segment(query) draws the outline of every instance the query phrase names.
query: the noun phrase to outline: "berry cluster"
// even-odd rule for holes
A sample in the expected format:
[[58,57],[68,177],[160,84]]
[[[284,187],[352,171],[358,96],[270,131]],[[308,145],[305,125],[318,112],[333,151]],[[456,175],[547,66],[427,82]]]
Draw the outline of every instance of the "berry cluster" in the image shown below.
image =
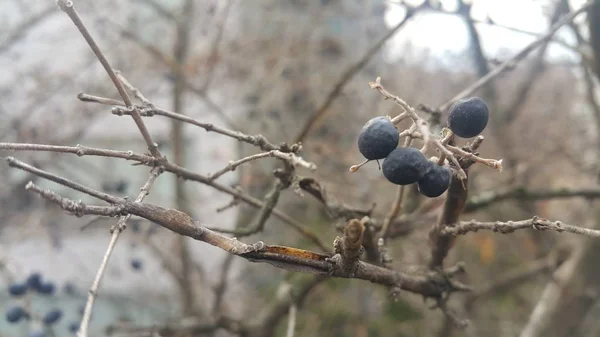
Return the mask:
[[[454,170],[444,163],[444,159],[433,157],[429,160],[423,155],[427,148],[428,137],[432,137],[428,129],[419,134],[426,144],[421,150],[409,146],[397,147],[401,136],[405,134],[414,138],[418,118],[412,118],[415,123],[413,131],[409,130],[400,134],[394,124],[402,120],[401,115],[393,120],[386,116],[375,117],[367,122],[362,129],[358,138],[358,147],[360,152],[367,160],[361,164],[353,166],[349,169],[353,172],[368,161],[384,159],[381,167],[385,178],[393,184],[402,185],[408,185],[416,183],[421,194],[429,198],[437,197],[444,193],[449,187]],[[481,98],[472,97],[457,101],[450,107],[448,119],[448,126],[454,135],[464,138],[470,138],[478,135],[486,128],[489,118],[489,110],[487,104]],[[438,141],[439,146],[445,146]],[[442,151],[442,156],[447,154]]]
[[[63,310],[59,308],[54,308],[46,312],[42,315],[38,315],[32,312],[30,305],[31,301],[24,298],[37,294],[43,296],[53,296],[56,292],[56,287],[55,283],[45,280],[40,273],[34,272],[27,277],[24,281],[12,283],[8,287],[8,293],[15,299],[15,303],[9,306],[5,314],[6,321],[13,324],[32,319],[40,322],[43,327],[39,330],[34,330],[28,335],[31,337],[42,337],[54,335],[48,331],[60,321],[64,314]],[[72,283],[66,283],[63,290],[69,295],[76,295],[77,291]],[[78,330],[79,324],[75,322],[69,323],[69,331],[74,333]]]

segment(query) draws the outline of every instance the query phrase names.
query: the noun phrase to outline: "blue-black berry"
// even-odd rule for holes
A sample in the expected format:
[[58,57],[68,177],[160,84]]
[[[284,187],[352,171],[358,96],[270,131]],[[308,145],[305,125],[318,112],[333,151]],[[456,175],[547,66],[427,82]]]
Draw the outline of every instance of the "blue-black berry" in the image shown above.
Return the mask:
[[417,149],[410,147],[401,147],[392,151],[382,164],[383,173],[387,180],[398,185],[408,185],[416,182],[424,176],[431,168],[433,164],[425,158],[423,154]]
[[54,293],[56,288],[53,282],[47,282],[46,283],[42,283],[38,288],[37,290],[40,294],[49,295],[55,294]]
[[380,116],[369,120],[362,129],[358,139],[358,147],[360,152],[366,159],[373,160],[382,159],[386,157],[397,147],[399,140],[399,134],[396,128],[389,118],[384,116]]
[[433,164],[432,165],[432,169],[426,174],[418,181],[418,189],[424,196],[432,198],[437,197],[444,193],[448,188],[450,184],[452,175],[451,169]]
[[36,272],[30,274],[26,280],[26,283],[29,288],[34,290],[38,290],[40,287],[42,283],[42,278],[40,273]]
[[141,270],[143,265],[141,260],[136,258],[135,258],[131,260],[131,266],[134,270],[138,271]]
[[73,296],[77,295],[77,290],[76,286],[72,283],[70,282],[66,282],[64,285],[63,289],[66,294]]
[[62,310],[60,309],[53,309],[45,314],[42,320],[45,325],[50,325],[54,324],[59,321],[63,314]]
[[79,322],[71,322],[70,324],[69,322],[68,328],[71,333],[75,333],[79,330],[79,326],[80,326]]
[[13,283],[15,284],[11,284],[8,289],[11,296],[21,296],[25,294],[27,290],[27,284],[25,283]]
[[448,122],[449,127],[458,137],[467,138],[475,137],[483,131],[487,125],[489,118],[489,110],[487,105],[484,100],[478,97],[473,97],[460,100],[454,103],[449,109]]
[[6,320],[11,323],[16,323],[20,321],[21,319],[28,318],[28,313],[20,306],[12,306],[7,310],[6,315]]

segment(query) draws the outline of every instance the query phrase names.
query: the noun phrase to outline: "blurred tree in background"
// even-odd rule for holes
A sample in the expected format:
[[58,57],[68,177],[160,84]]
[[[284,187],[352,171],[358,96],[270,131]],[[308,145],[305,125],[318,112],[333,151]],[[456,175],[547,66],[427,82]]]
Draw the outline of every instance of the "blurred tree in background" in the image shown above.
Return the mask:
[[[29,3],[6,0],[0,3],[0,19],[6,28],[0,35],[0,156],[9,160],[0,171],[0,289],[0,308],[8,319],[0,321],[0,336],[213,336],[600,336],[600,274],[595,267],[599,242],[596,234],[574,235],[548,230],[525,230],[499,234],[517,221],[537,216],[600,231],[600,104],[598,99],[600,72],[600,1],[444,1],[326,0],[197,1],[191,0],[75,1],[76,15],[66,1]],[[485,99],[492,114],[482,143],[466,149],[484,158],[503,158],[502,173],[458,155],[469,177],[464,209],[455,208],[457,219],[489,223],[488,230],[460,234],[444,262],[445,269],[434,263],[436,247],[443,247],[446,214],[457,189],[432,200],[421,196],[414,184],[400,191],[383,177],[377,164],[369,163],[350,175],[347,168],[362,161],[356,142],[364,122],[376,116],[397,116],[407,109],[368,87],[379,76],[387,91],[413,106],[435,136],[445,127],[450,103],[473,94]],[[34,195],[36,187],[88,205],[120,205],[120,220],[99,216],[79,204],[78,214],[64,201]],[[347,246],[352,218],[363,222],[361,262],[330,262],[333,255],[350,260]],[[49,181],[41,171],[27,170],[14,159],[110,195],[106,198]],[[148,213],[131,209],[121,196],[166,208]],[[175,209],[189,215],[203,227],[222,233],[209,236],[196,233]],[[101,50],[93,53],[78,29],[78,16]],[[31,318],[11,324],[7,314],[16,307],[25,309]],[[224,237],[301,249],[235,245]],[[133,151],[128,153],[90,152],[89,148]],[[412,126],[407,119],[397,124],[401,131]],[[255,155],[262,157],[244,163],[235,161]],[[104,56],[116,75],[101,65]],[[44,148],[30,144],[52,144],[63,148]],[[431,145],[427,156],[440,156]],[[346,266],[367,268],[348,272]],[[28,288],[20,296],[18,286]]]

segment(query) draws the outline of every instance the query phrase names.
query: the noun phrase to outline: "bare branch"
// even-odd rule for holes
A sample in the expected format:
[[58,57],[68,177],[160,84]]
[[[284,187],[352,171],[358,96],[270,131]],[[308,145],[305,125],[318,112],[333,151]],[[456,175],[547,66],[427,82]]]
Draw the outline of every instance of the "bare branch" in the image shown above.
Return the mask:
[[516,200],[529,200],[533,201],[538,200],[545,200],[565,198],[574,198],[579,197],[587,199],[595,199],[600,198],[600,188],[568,188],[541,190],[530,190],[524,187],[517,187],[499,191],[489,191],[473,197],[469,198],[465,207],[465,212],[473,212],[492,205],[497,202],[513,199]]
[[452,98],[441,105],[438,110],[443,111],[447,110],[454,102],[468,96],[492,80],[498,75],[511,68],[518,62],[525,58],[531,52],[548,41],[552,36],[557,31],[564,25],[568,23],[580,14],[587,10],[591,5],[593,1],[589,1],[577,10],[566,15],[552,26],[547,33],[534,41],[508,60],[493,69],[484,76]]
[[[207,177],[171,163],[164,158],[158,159],[150,156],[126,152],[83,147],[79,146],[71,147],[31,144],[7,143],[0,143],[6,149],[45,151],[72,153],[79,155],[95,155],[120,158],[125,155],[126,159],[137,160],[141,163],[147,165],[161,165],[164,170],[185,179],[202,183],[212,187],[221,192],[231,195],[237,200],[243,201],[256,208],[263,208],[264,203],[258,199],[251,196],[247,195],[238,189],[223,185],[211,180]],[[278,209],[273,209],[273,215],[280,219],[302,235],[306,237],[324,251],[328,251],[327,246],[323,244],[316,234],[285,213]],[[11,161],[16,161],[16,159],[9,157]],[[92,193],[102,193],[97,190]],[[18,162],[27,166],[31,167],[24,163]]]
[[259,213],[258,213],[256,218],[251,225],[247,227],[237,228],[232,230],[217,228],[212,228],[212,230],[223,233],[233,234],[238,237],[242,237],[251,235],[259,232],[263,230],[266,222],[271,215],[279,199],[280,193],[284,186],[278,181],[276,181],[272,189],[267,194],[262,205]]
[[27,31],[33,28],[38,24],[55,12],[55,6],[50,6],[38,13],[33,15],[29,18],[22,22],[17,26],[11,29],[8,35],[0,44],[0,53],[1,53],[7,50],[14,44],[24,37]]
[[135,122],[147,145],[150,152],[154,157],[158,158],[162,157],[158,149],[158,145],[153,141],[141,117],[137,108],[133,104],[125,88],[115,73],[115,72],[86,27],[76,10],[72,0],[55,0],[60,9],[68,15],[80,32],[104,68],[123,100],[127,108],[131,110],[131,115]]
[[397,31],[414,15],[416,9],[407,6],[406,14],[403,20],[394,27],[371,47],[359,60],[359,61],[348,68],[343,72],[341,76],[318,109],[314,111],[298,134],[294,139],[294,143],[302,142],[309,133],[324,117],[328,111],[329,108],[337,97],[339,96],[346,85],[369,61],[390,38],[394,36]]
[[[436,297],[449,290],[448,281],[435,275],[414,275],[384,268],[357,260],[351,272],[329,261],[335,257],[310,251],[289,247],[265,245],[262,241],[254,244],[245,244],[234,238],[229,238],[215,232],[195,221],[189,215],[174,209],[168,209],[142,202],[133,202],[123,198],[113,197],[117,201],[114,206],[106,206],[105,212],[121,212],[122,214],[135,215],[142,217],[176,233],[204,242],[254,262],[264,262],[286,270],[323,274],[343,278],[357,278],[388,286],[397,286],[405,290],[428,296]],[[63,197],[60,201],[56,199],[46,199],[60,206],[66,202]],[[84,214],[87,212],[87,207],[81,207],[80,212]],[[99,212],[101,205],[93,208],[95,214]],[[42,193],[42,197],[52,195],[48,193]]]
[[478,222],[474,220],[462,222],[454,226],[445,228],[440,232],[444,235],[456,236],[465,234],[469,232],[475,232],[479,230],[489,230],[504,234],[511,233],[517,230],[522,229],[549,230],[559,232],[567,232],[581,235],[589,237],[600,237],[600,230],[590,229],[562,223],[559,221],[551,221],[547,219],[535,216],[533,218],[525,220],[517,221],[499,222],[501,221],[491,222]]
[[[83,316],[80,325],[78,333],[78,337],[87,337],[88,333],[88,327],[92,312],[94,302],[96,297],[109,260],[120,234],[125,228],[126,222],[131,217],[130,213],[125,215],[122,215],[116,225],[111,228],[112,234],[107,250],[104,256],[93,283],[89,291],[88,297]],[[162,171],[160,167],[156,167],[151,170],[149,177],[146,182],[140,190],[135,202],[142,202],[144,198],[148,195],[151,187],[156,179],[161,173]]]
[[[215,132],[258,147],[265,151],[278,150],[282,152],[289,152],[296,153],[300,151],[301,147],[300,145],[295,144],[291,146],[284,144],[278,146],[271,143],[262,135],[257,135],[253,136],[245,134],[239,131],[233,131],[216,126],[211,123],[204,123],[191,117],[166,110],[159,108],[152,109],[144,109],[141,111],[141,115],[147,117],[151,117],[154,115],[159,115],[163,116],[198,126],[209,132]],[[116,115],[126,115],[131,114],[131,111],[116,107],[111,111]],[[83,98],[90,102],[91,97],[87,95]],[[82,95],[80,94],[80,100]]]
[[28,164],[18,160],[13,157],[6,157],[5,159],[10,167],[14,167],[41,177],[65,186],[107,202],[113,204],[117,203],[119,199],[102,192],[93,189],[72,181],[68,179],[61,177],[40,169],[34,167]]

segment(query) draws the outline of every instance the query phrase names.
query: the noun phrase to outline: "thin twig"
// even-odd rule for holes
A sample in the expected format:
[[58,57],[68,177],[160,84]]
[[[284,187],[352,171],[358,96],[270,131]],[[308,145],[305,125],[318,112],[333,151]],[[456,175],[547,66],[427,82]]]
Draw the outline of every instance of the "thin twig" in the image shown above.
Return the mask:
[[[57,146],[34,144],[6,143],[2,143],[5,149],[10,149],[59,152],[70,153],[81,155],[94,155],[120,158],[124,156],[128,159],[138,161],[143,164],[152,166],[161,164],[164,170],[187,180],[195,181],[212,187],[219,191],[233,196],[236,200],[244,202],[256,208],[264,207],[264,203],[260,200],[244,193],[239,189],[223,185],[211,180],[207,177],[169,162],[164,158],[159,160],[151,156],[127,152],[84,147],[80,146],[73,147],[63,146]],[[278,209],[273,209],[273,215],[281,220],[302,235],[306,237],[324,251],[328,250],[327,246],[323,243],[315,233],[285,213]],[[94,193],[103,193],[96,190]],[[17,159],[10,157],[12,161]]]
[[[127,221],[132,215],[128,214],[122,216],[117,223],[112,229],[112,235],[107,249],[92,285],[89,291],[88,297],[84,312],[77,335],[79,337],[88,337],[88,327],[95,299],[97,297],[99,288],[112,252],[121,233],[124,229]],[[135,201],[137,203],[142,202],[144,198],[148,195],[151,187],[156,179],[162,171],[161,167],[156,167],[151,170],[148,179],[141,189]]]
[[158,164],[159,161],[155,158],[150,156],[136,154],[131,151],[122,151],[87,147],[79,144],[75,146],[63,146],[40,144],[18,143],[6,143],[0,142],[0,150],[23,151],[40,151],[75,154],[78,156],[99,156],[117,158],[136,161],[148,165],[153,165]]
[[552,221],[536,216],[528,220],[502,222],[498,221],[494,222],[478,222],[474,220],[461,222],[455,226],[442,229],[441,233],[444,235],[462,235],[471,232],[475,232],[479,230],[489,230],[504,234],[511,233],[517,230],[522,229],[549,230],[559,232],[567,232],[581,235],[589,237],[600,237],[600,230],[585,228],[567,224],[560,221]]
[[131,110],[131,115],[147,145],[148,149],[153,156],[157,158],[162,157],[158,149],[158,145],[152,139],[141,117],[137,108],[133,105],[130,97],[125,88],[115,73],[115,72],[86,27],[74,6],[73,1],[69,0],[55,0],[60,9],[68,15],[84,38],[104,68],[124,102],[126,107]]
[[28,164],[9,156],[9,157],[4,158],[10,167],[14,167],[33,174],[65,186],[107,202],[113,204],[118,203],[119,199],[107,194],[85,186],[62,177],[53,174],[43,170],[39,169]]
[[[285,152],[292,152],[296,153],[300,150],[300,146],[296,145],[289,146],[287,145],[282,145],[278,146],[271,143],[262,135],[257,135],[253,136],[245,134],[239,131],[234,131],[216,126],[211,123],[205,123],[191,117],[163,109],[159,108],[152,109],[144,109],[141,111],[141,115],[147,117],[151,117],[154,115],[159,115],[184,122],[201,127],[208,132],[215,132],[258,147],[265,151],[278,150]],[[116,115],[127,115],[131,114],[131,111],[116,107],[111,111]],[[90,102],[93,96],[80,94],[78,97],[83,100]]]
[[287,161],[288,159],[293,166],[301,166],[308,169],[313,170],[317,169],[314,163],[307,162],[299,158],[288,153],[284,153],[276,150],[271,151],[257,154],[253,155],[234,161],[232,161],[226,166],[220,170],[207,176],[209,180],[213,181],[228,172],[233,171],[239,166],[250,161],[268,157],[276,157]]
[[294,337],[296,322],[297,309],[296,304],[292,303],[289,308],[288,326],[287,327],[286,337]]

